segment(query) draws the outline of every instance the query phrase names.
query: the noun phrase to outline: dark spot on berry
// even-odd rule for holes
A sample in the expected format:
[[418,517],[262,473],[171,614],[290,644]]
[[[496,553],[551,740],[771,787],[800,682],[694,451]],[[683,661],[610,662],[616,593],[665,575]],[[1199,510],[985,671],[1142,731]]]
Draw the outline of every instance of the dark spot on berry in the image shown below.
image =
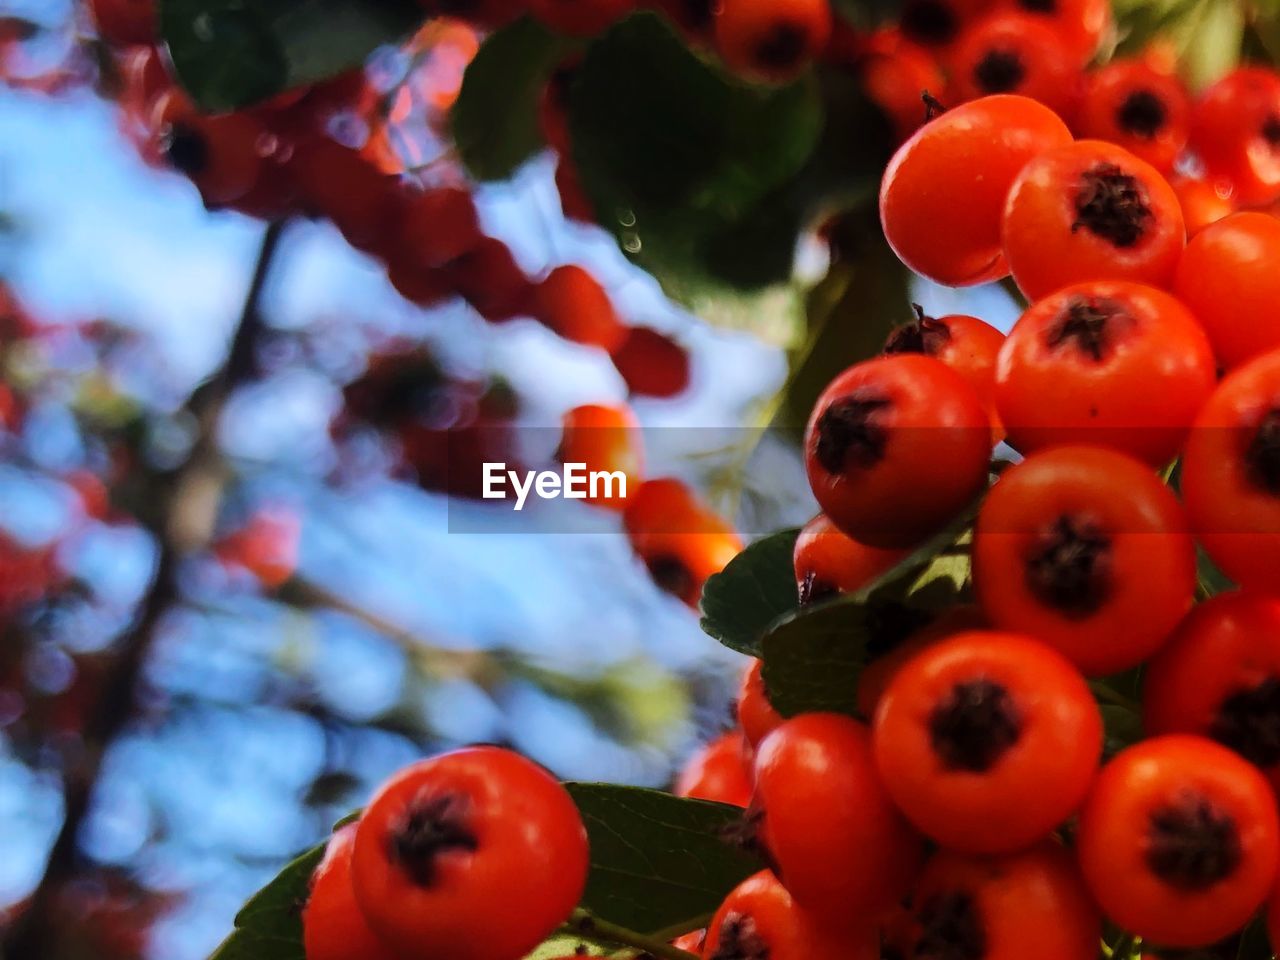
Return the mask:
[[646,565],[655,584],[661,589],[688,603],[693,603],[698,599],[694,592],[697,586],[694,576],[685,564],[678,558],[672,555],[663,554],[646,559]]
[[770,952],[767,945],[757,929],[754,919],[748,915],[732,912],[727,915],[720,928],[720,939],[716,950],[707,960],[769,960]]
[[1056,13],[1058,9],[1057,0],[1019,0],[1019,6],[1024,10],[1028,12],[1046,15],[1051,15]]
[[764,818],[764,811],[753,804],[745,810],[741,816],[728,821],[718,830],[718,836],[721,841],[730,846],[739,849],[752,855],[765,864],[776,874],[780,873],[762,838]]
[[1232,874],[1240,864],[1243,855],[1238,830],[1234,820],[1202,795],[1188,791],[1174,801],[1152,812],[1148,823],[1146,863],[1156,876],[1179,891],[1188,892],[1204,891]]
[[1006,688],[988,679],[979,679],[955,685],[933,709],[929,718],[929,729],[932,748],[946,769],[982,773],[990,769],[1019,738],[1021,731],[1021,719],[1017,708]]
[[1051,348],[1073,347],[1096,362],[1103,361],[1116,339],[1117,327],[1130,319],[1122,304],[1105,298],[1077,297],[1072,298],[1047,331],[1046,343]]
[[917,320],[900,326],[891,332],[884,347],[884,354],[913,353],[935,356],[951,341],[951,331],[947,324],[935,318],[927,316],[918,304],[912,304],[917,313]]
[[1073,233],[1083,228],[1121,248],[1133,247],[1141,240],[1154,219],[1145,189],[1138,179],[1111,163],[1099,163],[1083,174],[1075,197],[1076,221],[1071,225]]
[[815,453],[818,463],[830,474],[840,474],[849,469],[870,468],[883,458],[888,438],[887,430],[879,422],[881,412],[891,404],[888,399],[875,396],[862,396],[857,393],[834,400],[819,418],[816,429],[817,439]]
[[1164,103],[1159,96],[1148,90],[1135,90],[1128,95],[1117,110],[1116,119],[1120,129],[1132,135],[1151,140],[1163,129],[1167,121],[1167,111]]
[[1280,495],[1280,407],[1273,407],[1262,418],[1244,453],[1245,466],[1250,480],[1254,485],[1273,495]]
[[1109,596],[1111,585],[1111,541],[1093,522],[1064,514],[1035,538],[1025,562],[1025,575],[1028,588],[1037,599],[1066,616],[1083,618],[1097,611]]
[[388,853],[392,861],[400,866],[416,885],[426,888],[432,886],[435,880],[437,857],[450,851],[475,851],[478,847],[477,839],[468,827],[469,812],[467,798],[454,794],[434,796],[423,794],[414,799],[398,821],[391,824],[387,840]]
[[973,897],[964,890],[931,895],[917,911],[920,933],[914,944],[911,954],[914,960],[980,960],[987,953],[987,938],[982,920]]
[[840,591],[836,586],[828,582],[818,579],[814,571],[807,571],[799,585],[799,602],[802,607],[838,595]]
[[1211,737],[1260,767],[1270,767],[1280,763],[1280,678],[1268,677],[1256,685],[1236,691],[1227,697],[1219,707],[1209,731]]
[[1260,131],[1262,136],[1273,149],[1280,149],[1280,115],[1275,114],[1271,114],[1264,121]]
[[771,70],[785,71],[795,68],[803,59],[808,48],[809,34],[804,25],[796,22],[784,20],[774,24],[768,33],[755,45],[754,60],[759,66]]
[[190,177],[196,177],[207,170],[210,160],[210,152],[206,138],[198,131],[185,125],[176,124],[169,127],[161,141],[160,148],[167,163],[174,169]]
[[1026,69],[1020,53],[1010,50],[994,49],[987,52],[974,67],[972,76],[979,89],[987,94],[1006,93],[1016,90],[1026,78]]
[[907,4],[900,17],[899,25],[903,34],[914,41],[928,45],[939,45],[947,43],[954,39],[959,31],[959,22],[954,11],[949,4],[940,0],[917,0]]

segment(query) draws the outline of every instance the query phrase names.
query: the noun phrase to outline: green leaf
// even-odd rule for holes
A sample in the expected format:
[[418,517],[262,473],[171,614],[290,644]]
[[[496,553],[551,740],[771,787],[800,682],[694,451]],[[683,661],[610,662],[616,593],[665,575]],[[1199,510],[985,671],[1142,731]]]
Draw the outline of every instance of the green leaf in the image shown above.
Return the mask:
[[763,680],[770,703],[784,716],[817,711],[857,715],[857,683],[864,665],[881,646],[891,648],[935,616],[965,599],[970,573],[970,558],[966,550],[951,548],[965,539],[974,514],[972,508],[886,573],[862,589],[783,616],[766,631],[761,646]]
[[734,651],[754,656],[760,656],[760,641],[767,628],[782,616],[799,606],[794,570],[793,553],[799,529],[790,529],[763,538],[752,543],[730,562],[721,573],[712,576],[705,585],[702,598],[702,630]]
[[1240,933],[1236,955],[1237,960],[1270,960],[1275,954],[1269,939],[1266,921],[1261,917],[1257,917]]
[[325,843],[305,853],[287,865],[279,875],[247,902],[235,919],[235,930],[212,955],[210,960],[305,960],[302,936],[302,909],[308,897],[311,876],[325,855]]
[[570,119],[576,168],[603,226],[614,233],[624,253],[657,277],[667,293],[696,312],[711,312],[718,322],[742,326],[765,319],[793,325],[800,317],[800,294],[791,284],[796,238],[801,223],[796,211],[770,201],[796,176],[818,144],[824,118],[819,86],[811,75],[784,87],[748,86],[694,53],[662,18],[643,12],[620,23],[590,46],[570,88]]
[[1209,599],[1221,593],[1230,591],[1235,589],[1235,585],[1217,566],[1209,555],[1197,545],[1197,595],[1200,600]]
[[545,145],[538,124],[539,101],[547,79],[566,55],[576,48],[576,43],[552,32],[526,16],[488,37],[467,69],[451,117],[454,142],[470,173],[479,180],[506,180],[525,161]]
[[213,112],[232,110],[261,101],[286,90],[325,80],[360,64],[380,45],[399,41],[424,20],[422,7],[414,0],[160,0],[160,31],[168,48],[180,83],[201,108]]
[[1122,750],[1140,741],[1144,737],[1141,716],[1135,711],[1128,707],[1115,704],[1100,704],[1099,709],[1104,723],[1104,758],[1110,758]]
[[698,927],[738,883],[762,867],[756,859],[722,838],[742,817],[740,808],[697,800],[682,799],[660,791],[604,784],[570,783],[565,785],[579,807],[590,839],[591,869],[582,906],[596,916],[639,933],[676,935]]
[[870,612],[866,604],[824,604],[804,615],[786,619],[765,636],[762,646],[762,676],[770,703],[785,717],[807,712],[835,712],[853,716],[857,714],[857,680],[867,659],[867,643],[870,632]]
[[837,225],[834,239],[845,252],[822,283],[810,293],[807,305],[808,335],[804,345],[792,356],[792,370],[775,423],[794,437],[800,437],[813,406],[826,386],[848,366],[879,354],[891,329],[912,319],[909,285],[910,275],[885,242],[875,209],[866,209],[846,217]]

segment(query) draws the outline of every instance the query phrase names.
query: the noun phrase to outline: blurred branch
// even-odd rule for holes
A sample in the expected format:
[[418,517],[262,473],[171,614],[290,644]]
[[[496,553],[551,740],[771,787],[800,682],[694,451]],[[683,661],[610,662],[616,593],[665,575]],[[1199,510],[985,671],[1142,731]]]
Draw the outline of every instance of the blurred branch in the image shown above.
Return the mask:
[[152,579],[131,629],[122,637],[93,709],[85,724],[82,748],[64,772],[64,821],[49,855],[43,876],[25,909],[9,930],[0,951],[7,960],[56,960],[60,925],[57,900],[62,889],[80,868],[78,838],[88,815],[105,754],[136,713],[139,681],[163,617],[180,594],[177,573],[183,555],[206,542],[221,491],[222,473],[217,442],[217,425],[230,394],[255,374],[256,343],[264,327],[260,301],[285,228],[283,221],[269,225],[263,236],[251,282],[223,366],[190,396],[185,408],[199,426],[197,437],[183,463],[156,479],[156,495],[160,502],[156,537],[159,553]]

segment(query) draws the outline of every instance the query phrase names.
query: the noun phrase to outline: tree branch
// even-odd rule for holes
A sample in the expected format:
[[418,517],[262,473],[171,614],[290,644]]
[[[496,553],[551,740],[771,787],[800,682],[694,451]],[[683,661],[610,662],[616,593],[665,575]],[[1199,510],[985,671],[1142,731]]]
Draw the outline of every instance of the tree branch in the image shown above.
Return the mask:
[[208,478],[219,470],[216,428],[229,396],[255,373],[255,345],[264,326],[261,299],[285,229],[285,221],[270,224],[263,235],[252,279],[223,366],[187,400],[186,409],[199,425],[198,435],[182,465],[156,479],[161,503],[155,537],[160,549],[153,576],[131,629],[119,640],[117,651],[83,731],[81,751],[64,772],[64,821],[49,854],[45,871],[25,910],[11,927],[0,951],[7,960],[56,960],[61,925],[57,900],[61,890],[80,868],[79,840],[108,749],[127,727],[136,712],[139,680],[152,648],[158,625],[179,596],[177,573],[183,554],[201,545],[187,516],[190,512],[207,513],[195,499],[207,499]]

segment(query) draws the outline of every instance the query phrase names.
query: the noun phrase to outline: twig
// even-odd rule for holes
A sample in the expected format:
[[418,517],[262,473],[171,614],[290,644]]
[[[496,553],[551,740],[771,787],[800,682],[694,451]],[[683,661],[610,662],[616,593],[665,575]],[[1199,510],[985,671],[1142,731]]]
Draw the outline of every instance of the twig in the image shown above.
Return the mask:
[[199,435],[184,462],[172,472],[157,479],[161,502],[155,534],[160,550],[152,579],[132,628],[120,639],[117,652],[83,730],[83,750],[64,773],[64,817],[41,879],[28,904],[7,935],[0,951],[7,960],[56,959],[61,924],[57,901],[60,892],[80,867],[78,843],[107,750],[126,728],[136,711],[138,682],[155,639],[156,628],[179,595],[177,572],[184,551],[194,545],[178,533],[194,491],[208,486],[200,481],[208,476],[218,460],[216,426],[229,395],[255,373],[254,352],[264,322],[259,303],[284,230],[284,222],[276,222],[265,231],[244,306],[223,366],[188,399],[187,410],[199,425]]
[[620,946],[634,948],[647,955],[664,960],[696,960],[696,955],[675,947],[659,939],[644,935],[598,918],[583,910],[576,910],[570,918],[560,929],[560,933],[577,937],[601,946]]

